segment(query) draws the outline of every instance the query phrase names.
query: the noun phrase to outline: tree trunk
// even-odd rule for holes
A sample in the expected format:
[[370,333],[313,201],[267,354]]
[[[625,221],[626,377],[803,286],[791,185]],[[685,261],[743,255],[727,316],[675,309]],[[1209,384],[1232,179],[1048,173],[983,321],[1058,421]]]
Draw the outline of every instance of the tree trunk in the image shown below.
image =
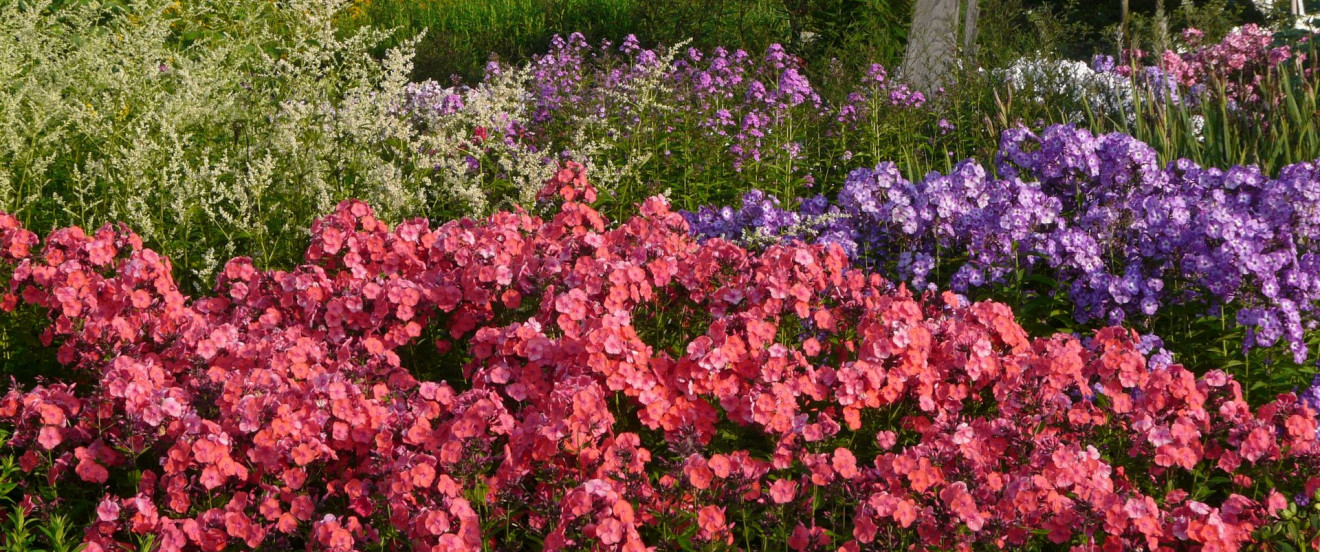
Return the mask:
[[909,33],[909,41],[900,73],[914,89],[929,93],[947,83],[957,52],[959,0],[917,0]]
[[1121,51],[1129,47],[1128,43],[1130,39],[1128,35],[1129,29],[1129,0],[1122,0],[1121,5],[1121,23],[1119,41],[1119,50]]
[[963,30],[963,52],[966,59],[974,59],[976,54],[977,23],[979,18],[979,11],[978,0],[967,0]]

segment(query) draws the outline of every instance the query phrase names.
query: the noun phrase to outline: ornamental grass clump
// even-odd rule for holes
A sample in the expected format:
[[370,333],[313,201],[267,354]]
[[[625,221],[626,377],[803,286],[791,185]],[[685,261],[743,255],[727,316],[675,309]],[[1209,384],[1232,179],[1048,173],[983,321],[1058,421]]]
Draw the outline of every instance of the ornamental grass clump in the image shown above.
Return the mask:
[[1265,173],[1276,176],[1283,167],[1320,158],[1320,131],[1315,115],[1320,107],[1316,86],[1317,54],[1314,35],[1271,31],[1249,23],[1230,32],[1221,42],[1205,44],[1201,33],[1191,28],[1182,34],[1178,50],[1149,54],[1127,51],[1118,63],[1111,57],[1098,55],[1093,64],[1098,80],[1126,79],[1129,95],[1122,112],[1094,105],[1085,120],[1092,130],[1120,130],[1154,146],[1166,162],[1185,157],[1206,166],[1259,165]]
[[45,516],[81,496],[97,505],[84,537],[91,552],[114,549],[149,534],[161,551],[273,548],[474,550],[518,541],[552,549],[642,550],[657,546],[870,550],[1035,547],[1078,550],[1234,550],[1268,538],[1308,547],[1294,525],[1310,521],[1296,506],[1320,489],[1316,411],[1290,393],[1251,408],[1236,380],[1217,369],[1198,378],[1178,364],[1148,363],[1131,331],[1110,327],[1086,337],[1030,338],[1005,305],[896,288],[878,274],[850,266],[842,247],[793,243],[751,252],[723,239],[694,240],[684,219],[658,197],[640,206],[640,214],[613,227],[588,205],[597,197],[578,165],[569,164],[546,185],[549,219],[509,211],[432,226],[422,219],[386,226],[364,202],[346,201],[313,225],[305,263],[290,270],[260,270],[246,257],[227,262],[211,295],[189,298],[173,280],[170,263],[123,225],[58,229],[42,241],[10,215],[0,216],[0,264],[10,278],[3,309],[35,309],[51,319],[45,336],[71,375],[10,391],[0,402],[0,419],[15,432],[7,445],[22,466],[22,509]]

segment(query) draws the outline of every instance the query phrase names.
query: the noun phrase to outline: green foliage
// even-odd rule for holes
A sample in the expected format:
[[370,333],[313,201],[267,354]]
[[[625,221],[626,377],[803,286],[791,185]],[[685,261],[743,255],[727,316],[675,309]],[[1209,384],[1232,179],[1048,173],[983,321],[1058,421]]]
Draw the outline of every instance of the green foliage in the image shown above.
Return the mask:
[[913,0],[781,0],[793,30],[786,47],[802,56],[815,66],[825,67],[830,60],[839,59],[847,70],[862,71],[872,62],[895,67],[902,60]]
[[[43,517],[34,517],[18,503],[23,494],[21,484],[25,478],[22,470],[13,456],[8,455],[0,458],[0,552],[81,552],[85,547],[82,543],[80,527],[67,513],[58,510]],[[0,430],[0,442],[8,440],[9,434]]]
[[23,2],[0,5],[0,37],[0,70],[0,178],[0,207],[39,231],[74,223],[90,230],[116,220],[131,224],[152,246],[168,253],[192,290],[207,288],[219,259],[250,251],[264,267],[296,260],[308,222],[346,197],[370,197],[389,217],[480,203],[480,198],[463,198],[432,187],[428,172],[410,164],[415,152],[428,148],[408,125],[387,113],[410,73],[409,56],[397,49],[378,62],[368,52],[384,35],[365,28],[341,36],[332,25],[334,3],[241,1],[171,3],[160,0],[127,0],[108,4],[90,0],[60,4]]
[[1276,546],[1275,550],[1282,552],[1300,552],[1314,549],[1315,539],[1320,538],[1320,491],[1312,497],[1308,506],[1301,506],[1295,501],[1289,501],[1287,508],[1280,512],[1280,518],[1284,521],[1272,525],[1259,531],[1259,538]]
[[[414,2],[399,0],[357,0],[338,18],[342,28],[350,29],[365,25],[395,30],[389,46],[426,31],[426,37],[418,44],[414,78],[447,81],[455,75],[470,82],[481,79],[485,65],[493,58],[516,65],[547,49],[553,36],[580,32],[593,44],[605,39],[618,43],[631,33],[647,46],[678,43],[687,40],[691,46],[705,50],[721,47],[758,53],[777,42],[806,59],[815,78],[825,76],[834,59],[850,70],[863,69],[870,63],[896,65],[902,58],[913,0],[681,0],[661,2],[634,0],[429,0]],[[1004,13],[992,7],[985,15]]]
[[[1252,0],[1130,0],[1129,5],[1129,40],[1126,45],[1149,49],[1157,43],[1161,32],[1176,33],[1185,28],[1194,27],[1206,33],[1208,39],[1217,40],[1235,26],[1250,22],[1263,23],[1268,19],[1268,14],[1261,14],[1252,4]],[[1087,58],[1096,53],[1115,53],[1119,48],[1118,37],[1122,19],[1122,2],[1118,0],[1085,1],[1081,0],[1024,0],[1023,4],[1034,13],[1047,12],[1069,31],[1064,40],[1060,43],[1058,52],[1071,58]],[[1164,12],[1165,30],[1161,30],[1156,17],[1162,5]]]
[[[852,70],[873,62],[895,67],[902,58],[913,0],[680,0],[660,2],[633,0],[419,0],[355,0],[338,20],[341,28],[350,29],[365,25],[396,30],[388,46],[427,31],[418,47],[415,78],[447,81],[452,76],[476,81],[491,57],[516,65],[545,50],[554,34],[583,33],[592,43],[607,39],[616,42],[633,33],[646,45],[671,44],[690,39],[694,47],[708,49],[718,46],[759,52],[772,43],[781,43],[807,60],[816,77],[823,75],[833,59]],[[995,67],[1032,51],[1057,51],[1082,58],[1096,52],[1113,52],[1120,13],[1118,1],[1096,3],[1079,0],[982,0],[978,53]],[[1207,0],[1199,2],[1170,0],[1168,18],[1173,32],[1191,25],[1204,30],[1210,38],[1218,38],[1238,23],[1263,20],[1247,0]],[[1157,9],[1156,0],[1132,1],[1134,27],[1147,30]]]
[[[874,61],[893,67],[902,55],[912,0],[681,0],[670,2],[627,0],[361,0],[341,11],[312,2],[121,0],[64,0],[0,4],[0,149],[0,207],[39,232],[73,223],[90,229],[114,221],[126,221],[155,248],[171,256],[178,277],[194,292],[209,287],[218,262],[235,254],[253,254],[261,266],[290,266],[304,249],[307,223],[347,197],[362,197],[391,219],[421,215],[440,220],[524,202],[531,185],[505,176],[462,182],[442,180],[415,153],[447,146],[458,132],[421,134],[387,111],[409,78],[478,78],[492,53],[515,64],[545,50],[552,36],[581,30],[592,42],[635,34],[647,45],[693,39],[694,48],[722,46],[758,52],[779,41],[806,58],[812,79],[828,99],[842,99],[847,83]],[[1112,50],[1118,2],[983,0],[978,57],[958,74],[958,84],[920,110],[883,108],[858,135],[825,137],[820,127],[798,126],[789,138],[803,142],[805,167],[818,181],[808,189],[797,171],[766,165],[747,172],[733,170],[723,152],[698,144],[692,122],[666,121],[661,98],[630,97],[646,116],[620,141],[599,124],[554,129],[568,149],[598,153],[600,164],[616,173],[597,207],[619,220],[647,196],[667,191],[678,208],[732,202],[750,186],[765,188],[788,200],[837,190],[848,170],[893,159],[911,179],[968,157],[992,159],[1003,128],[1066,121],[1087,106],[1049,91],[1009,93],[991,72],[1032,51],[1079,55]],[[1320,158],[1320,102],[1315,80],[1285,71],[1269,75],[1264,88],[1282,100],[1241,113],[1222,99],[1197,107],[1138,96],[1134,119],[1089,110],[1085,125],[1097,132],[1124,131],[1155,146],[1165,162],[1182,156],[1213,167],[1257,162],[1270,174],[1286,164]],[[1242,331],[1204,313],[1172,309],[1145,331],[1160,334],[1179,359],[1195,366],[1217,366],[1248,376],[1247,394],[1254,398],[1308,383],[1311,372],[1284,364],[1265,353],[1241,354]],[[79,523],[92,518],[98,489],[40,489],[59,513],[29,518],[16,503],[18,466],[8,457],[0,459],[0,551],[81,551]],[[1155,3],[1133,0],[1135,43],[1157,44],[1160,33],[1193,25],[1213,39],[1252,16],[1240,0],[1212,0],[1165,5],[1167,26],[1155,24]],[[1081,330],[1073,320],[1064,284],[1021,271],[1003,288],[984,292],[1012,306],[1032,334]],[[38,337],[44,318],[22,310],[0,320],[0,372],[26,384],[57,375],[70,380]],[[402,352],[404,364],[421,377],[460,382],[469,353],[462,343],[442,354],[433,347],[437,334]],[[649,341],[675,348],[706,322],[689,309],[667,304],[639,325]],[[1306,550],[1320,527],[1318,508],[1290,505],[1285,521],[1262,534],[1285,550]],[[783,539],[760,530],[793,513],[768,509],[763,520],[737,518],[739,545],[752,550]],[[732,431],[719,435],[716,448],[749,448],[749,438]],[[691,550],[695,528],[657,528]],[[486,528],[511,538],[526,538],[525,527]],[[849,522],[841,512],[830,530],[846,535]],[[423,32],[413,67],[409,40]]]

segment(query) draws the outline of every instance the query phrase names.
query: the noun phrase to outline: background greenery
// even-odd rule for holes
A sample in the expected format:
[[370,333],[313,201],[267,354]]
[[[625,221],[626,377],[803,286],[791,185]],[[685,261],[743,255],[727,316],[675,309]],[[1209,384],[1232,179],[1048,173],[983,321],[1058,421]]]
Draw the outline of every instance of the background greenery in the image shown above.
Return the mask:
[[[894,67],[902,57],[913,0],[561,0],[355,0],[338,20],[344,30],[367,25],[397,30],[382,49],[426,30],[428,35],[418,44],[415,78],[447,81],[452,75],[476,80],[491,57],[515,64],[545,50],[554,35],[580,31],[593,43],[606,39],[617,42],[634,33],[644,45],[671,44],[690,38],[694,47],[708,49],[718,46],[759,52],[772,43],[781,43],[819,69],[835,58],[852,67],[875,62]],[[1041,51],[1085,59],[1096,53],[1115,53],[1122,14],[1120,0],[982,0],[978,56],[993,66],[1026,54]],[[1217,39],[1239,24],[1273,22],[1285,15],[1281,8],[1262,15],[1249,0],[1130,0],[1130,44],[1149,50],[1167,44],[1168,35],[1190,26],[1204,31],[1209,39]]]

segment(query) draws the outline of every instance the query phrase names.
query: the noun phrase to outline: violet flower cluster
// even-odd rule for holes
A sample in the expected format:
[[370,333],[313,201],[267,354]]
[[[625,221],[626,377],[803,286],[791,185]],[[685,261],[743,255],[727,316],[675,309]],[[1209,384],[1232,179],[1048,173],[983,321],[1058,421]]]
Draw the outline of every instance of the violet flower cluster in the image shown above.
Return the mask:
[[[858,128],[881,108],[916,108],[928,101],[922,93],[890,81],[884,67],[874,64],[846,98],[837,104],[825,101],[805,74],[804,62],[775,43],[759,58],[742,50],[644,49],[633,35],[616,45],[606,40],[594,47],[579,33],[554,38],[548,51],[535,57],[523,68],[510,68],[492,62],[482,86],[444,88],[429,82],[414,86],[420,93],[412,95],[401,109],[422,123],[457,113],[453,106],[490,104],[493,100],[482,97],[502,89],[485,85],[516,73],[525,77],[525,95],[519,99],[528,115],[521,123],[530,135],[540,137],[543,152],[591,149],[568,143],[571,136],[588,122],[608,122],[606,133],[614,139],[626,139],[645,121],[659,121],[660,128],[671,131],[683,124],[701,129],[699,139],[728,155],[735,170],[742,171],[749,163],[774,163],[797,170],[805,154],[803,139],[809,128],[829,127],[809,135],[837,135]],[[590,166],[597,159],[576,159]]]
[[[1161,166],[1152,147],[1120,132],[1098,136],[1071,126],[1056,125],[1037,133],[1021,127],[1004,132],[994,167],[997,177],[973,159],[959,162],[949,174],[931,173],[916,183],[905,179],[891,162],[851,172],[833,206],[849,218],[832,221],[827,241],[844,244],[856,260],[919,287],[933,286],[933,274],[942,274],[959,293],[984,285],[1003,285],[1019,268],[1044,274],[1066,286],[1078,322],[1120,323],[1132,317],[1150,319],[1166,305],[1195,305],[1211,315],[1228,314],[1247,329],[1245,348],[1268,347],[1283,341],[1298,364],[1307,360],[1306,333],[1316,329],[1320,305],[1320,167],[1315,162],[1290,165],[1273,180],[1251,166],[1206,169],[1184,159]],[[790,216],[777,209],[772,216],[742,216],[748,206],[737,212],[709,208],[687,216],[701,236],[729,238],[757,233],[762,225],[780,229]],[[800,212],[830,209],[813,199]],[[800,234],[779,233],[785,239],[811,239]],[[768,197],[756,205],[774,204]]]
[[681,213],[688,223],[691,232],[702,238],[718,237],[727,240],[753,244],[796,240],[808,242],[837,244],[852,257],[856,257],[858,252],[854,229],[848,216],[836,205],[831,205],[822,194],[803,200],[796,210],[788,210],[781,207],[778,199],[759,190],[753,190],[746,193],[739,208],[725,207],[720,208],[702,207],[698,211]]

